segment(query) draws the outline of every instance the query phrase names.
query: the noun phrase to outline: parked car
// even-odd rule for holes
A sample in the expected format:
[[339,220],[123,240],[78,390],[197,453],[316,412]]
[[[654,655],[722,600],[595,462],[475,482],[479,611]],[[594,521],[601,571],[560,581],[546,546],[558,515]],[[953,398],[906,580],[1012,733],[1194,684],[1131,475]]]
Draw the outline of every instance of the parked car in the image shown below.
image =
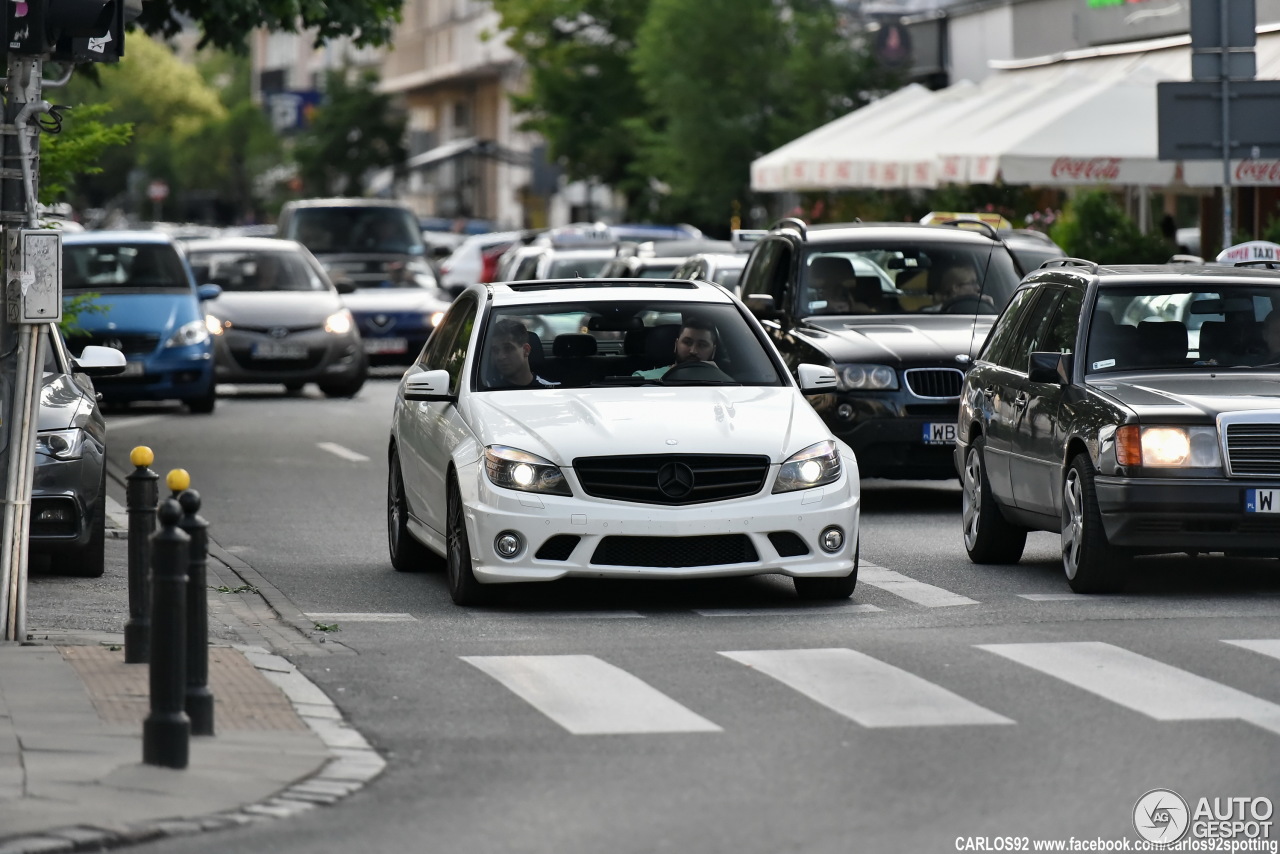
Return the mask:
[[[480,602],[499,584],[570,577],[700,578],[778,573],[792,577],[799,597],[848,598],[857,582],[859,467],[849,448],[833,436],[801,395],[820,392],[836,383],[831,369],[805,365],[795,383],[760,327],[735,298],[720,287],[699,282],[585,279],[471,286],[454,302],[432,341],[398,386],[390,433],[387,520],[392,565],[403,572],[445,563],[452,597],[459,605]],[[536,320],[561,317],[580,330],[544,341],[526,331]],[[715,345],[702,357],[673,366],[678,343],[692,335]]]
[[832,367],[840,378],[836,389],[812,400],[831,430],[855,449],[863,476],[905,479],[945,479],[957,476],[951,456],[961,386],[968,363],[1019,280],[1015,259],[993,229],[894,223],[869,223],[810,227],[798,220],[783,220],[755,244],[741,278],[742,295],[794,372],[804,363]]
[[702,253],[734,253],[735,245],[727,241],[697,238],[687,239],[651,240],[639,243],[625,242],[618,246],[615,257],[601,270],[600,275],[606,278],[671,278],[675,269],[690,255]]
[[179,399],[194,413],[212,413],[216,402],[213,348],[201,302],[217,297],[222,290],[213,284],[197,285],[190,267],[174,239],[159,231],[90,231],[63,236],[63,286],[65,299],[80,294],[96,294],[94,311],[82,313],[77,322],[88,335],[76,342],[121,350],[128,362],[121,374],[101,377],[97,387],[106,402]]
[[[1280,353],[1280,273],[1214,265],[1102,266],[1072,258],[1028,275],[997,322],[963,385],[954,456],[963,474],[962,527],[966,549],[974,563],[1014,563],[1020,559],[1028,529],[1061,532],[1063,570],[1071,589],[1079,593],[1114,591],[1123,586],[1131,557],[1141,554],[1222,552],[1280,557]],[[1186,320],[1152,316],[1152,309],[1176,305],[1180,318],[1197,319],[1200,333],[1193,342]]]
[[672,273],[672,278],[691,279],[714,282],[737,294],[741,273],[745,266],[747,255],[742,253],[729,254],[721,253],[699,253],[689,257],[679,264]]
[[[455,295],[471,284],[488,281],[496,272],[497,259],[521,237],[521,232],[509,231],[468,236],[440,265],[441,284],[449,294]],[[486,259],[491,266],[486,270]]]
[[[294,241],[263,238],[225,238],[189,242],[185,250],[198,281],[219,285],[222,294],[205,304],[207,327],[213,336],[217,379],[226,383],[282,383],[291,390],[301,389],[308,382],[316,382],[325,396],[350,398],[360,390],[368,374],[368,362],[354,318],[320,264],[302,245]],[[346,282],[345,291],[355,291],[354,285]]]
[[280,214],[279,236],[301,242],[320,262],[336,285],[349,280],[357,289],[343,296],[356,321],[370,364],[402,364],[412,361],[422,347],[450,300],[440,288],[428,260],[418,219],[406,205],[387,199],[309,199],[286,203]]
[[91,378],[113,375],[125,370],[126,360],[120,350],[92,345],[85,346],[79,358],[72,357],[61,334],[53,326],[43,333],[44,360],[37,428],[28,542],[29,553],[49,555],[53,569],[72,576],[99,577],[104,573],[106,481],[106,426]]
[[1023,273],[1029,273],[1040,267],[1044,262],[1066,256],[1066,252],[1045,233],[1032,229],[999,230],[999,235],[1013,253]]

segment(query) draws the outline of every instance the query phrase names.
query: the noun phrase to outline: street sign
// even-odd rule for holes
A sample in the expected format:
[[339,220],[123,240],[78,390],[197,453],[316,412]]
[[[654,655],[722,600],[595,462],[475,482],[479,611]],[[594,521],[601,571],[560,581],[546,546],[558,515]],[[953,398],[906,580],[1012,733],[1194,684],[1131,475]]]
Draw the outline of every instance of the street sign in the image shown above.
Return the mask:
[[160,202],[166,199],[169,194],[169,187],[166,182],[155,180],[148,185],[147,194],[149,199],[154,202]]
[[[1222,160],[1224,156],[1222,99],[1224,86],[1219,82],[1186,81],[1157,83],[1158,125],[1158,155],[1160,160]],[[1280,80],[1247,80],[1231,82],[1228,111],[1232,159],[1280,158]]]
[[[1221,50],[1224,46],[1228,48],[1253,48],[1256,44],[1256,21],[1255,0],[1196,0],[1190,3],[1190,22],[1191,44],[1193,51],[1210,50]],[[1221,6],[1224,2],[1227,6],[1228,29],[1225,44],[1222,35],[1222,11]]]

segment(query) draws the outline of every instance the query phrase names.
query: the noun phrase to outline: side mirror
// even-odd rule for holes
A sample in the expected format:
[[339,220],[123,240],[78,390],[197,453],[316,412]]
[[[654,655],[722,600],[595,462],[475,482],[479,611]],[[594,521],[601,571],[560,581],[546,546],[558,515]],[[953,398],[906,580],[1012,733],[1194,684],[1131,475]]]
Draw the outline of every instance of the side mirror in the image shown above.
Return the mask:
[[1030,382],[1066,385],[1070,383],[1073,360],[1072,354],[1065,354],[1054,352],[1034,352],[1029,355],[1028,368],[1028,378]]
[[127,361],[123,353],[117,349],[94,345],[86,345],[80,357],[72,359],[72,371],[78,373],[83,373],[91,377],[116,375],[125,372],[127,365]]
[[430,370],[412,369],[404,376],[404,400],[409,401],[453,401],[457,398],[449,393],[450,381],[450,376],[447,370]]
[[353,293],[357,290],[357,286],[355,282],[349,278],[345,277],[337,277],[332,279],[335,288],[339,294],[348,294]]
[[837,374],[832,367],[801,363],[797,368],[797,376],[801,392],[805,394],[821,394],[837,391]]
[[767,294],[749,294],[744,301],[751,313],[761,319],[770,319],[778,317],[780,313],[775,305],[774,296]]
[[198,300],[205,301],[216,299],[222,294],[222,287],[216,284],[203,284],[198,286],[197,291]]

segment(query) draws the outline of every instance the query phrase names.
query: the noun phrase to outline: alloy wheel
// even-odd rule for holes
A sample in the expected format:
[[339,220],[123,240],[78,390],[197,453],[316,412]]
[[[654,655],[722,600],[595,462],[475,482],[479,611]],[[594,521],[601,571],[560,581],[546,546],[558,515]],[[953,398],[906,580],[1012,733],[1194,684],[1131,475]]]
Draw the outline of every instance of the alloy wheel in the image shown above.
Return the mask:
[[964,540],[967,548],[973,550],[976,544],[981,520],[982,462],[977,449],[972,448],[967,452],[962,493],[962,519]]
[[1074,579],[1079,569],[1081,553],[1084,545],[1084,516],[1083,499],[1080,480],[1077,472],[1074,468],[1068,472],[1064,485],[1063,498],[1062,551],[1064,568],[1068,579]]

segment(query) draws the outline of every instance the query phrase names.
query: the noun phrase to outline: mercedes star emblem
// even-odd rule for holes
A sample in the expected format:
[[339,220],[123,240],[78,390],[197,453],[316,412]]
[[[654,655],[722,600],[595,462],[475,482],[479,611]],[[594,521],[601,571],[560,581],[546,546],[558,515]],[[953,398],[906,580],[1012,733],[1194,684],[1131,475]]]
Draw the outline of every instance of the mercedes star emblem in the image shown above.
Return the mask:
[[687,464],[675,462],[671,462],[663,465],[658,469],[657,476],[658,487],[663,494],[669,498],[678,500],[688,496],[694,486],[694,472]]

